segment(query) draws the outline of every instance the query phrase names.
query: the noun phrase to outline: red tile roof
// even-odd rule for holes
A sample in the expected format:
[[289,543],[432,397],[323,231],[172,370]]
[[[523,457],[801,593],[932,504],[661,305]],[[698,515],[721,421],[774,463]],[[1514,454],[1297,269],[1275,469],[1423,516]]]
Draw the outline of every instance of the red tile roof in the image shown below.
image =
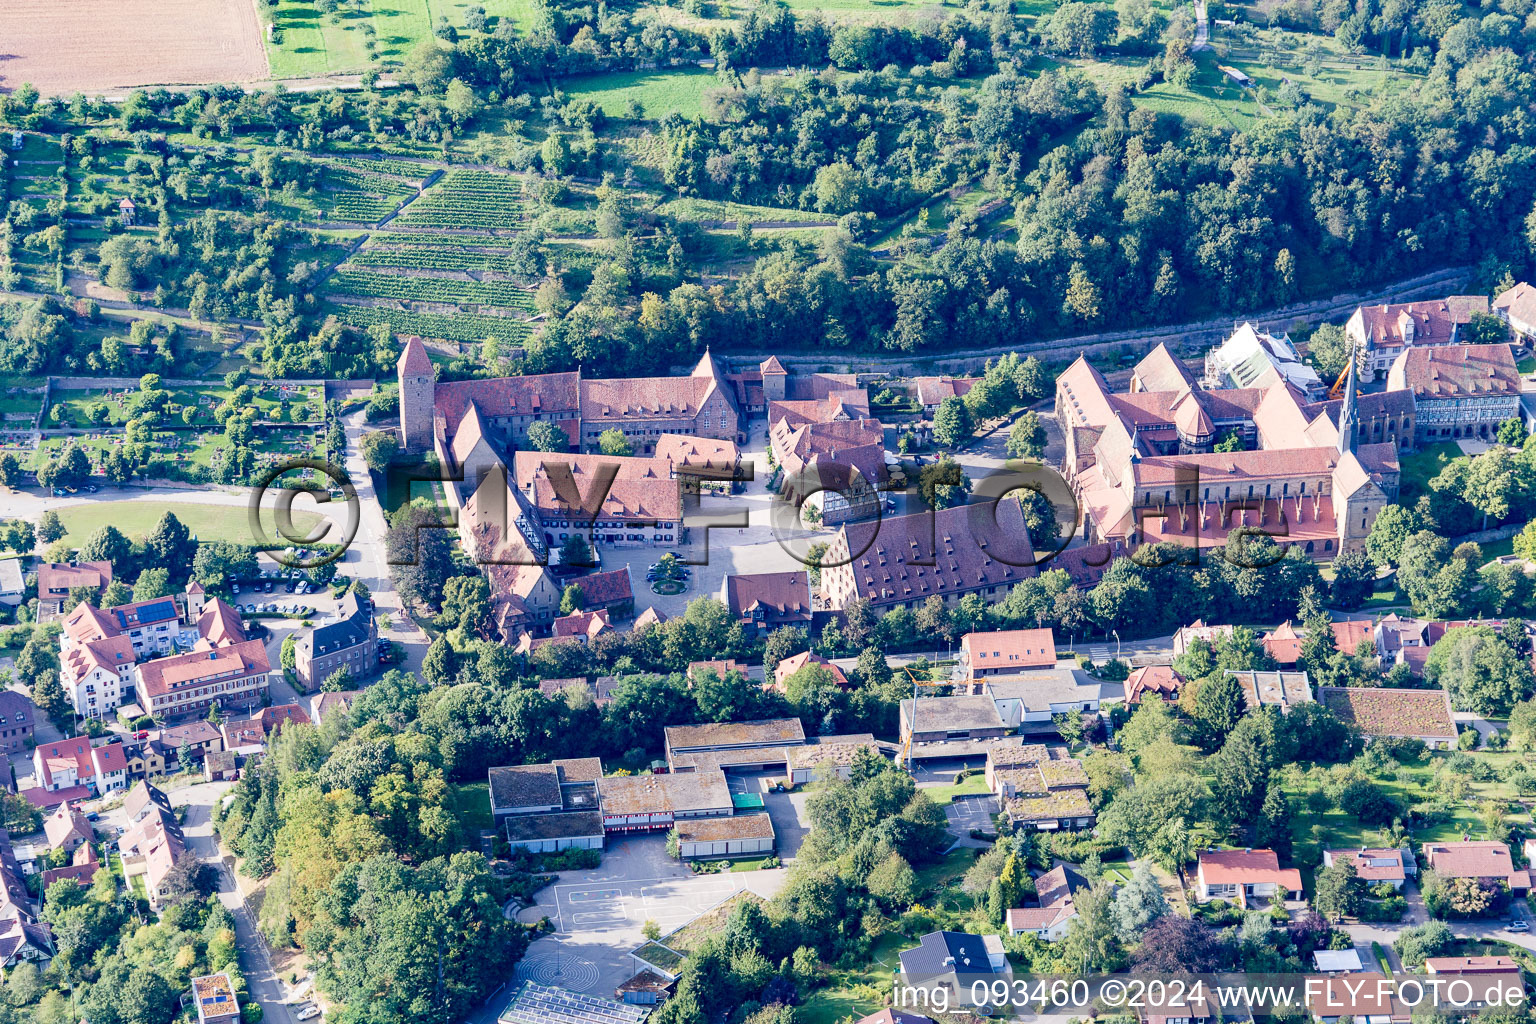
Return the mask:
[[1131,704],[1138,703],[1144,695],[1155,694],[1171,699],[1183,685],[1183,678],[1169,666],[1145,666],[1132,672],[1125,682],[1126,701]]
[[1451,296],[1446,299],[1359,307],[1357,313],[1368,343],[1377,348],[1402,347],[1405,343],[1406,324],[1411,321],[1414,346],[1450,344],[1453,326],[1469,322],[1473,313],[1490,311],[1486,296]]
[[65,596],[71,588],[82,586],[92,586],[103,592],[112,579],[112,564],[103,560],[76,564],[44,563],[38,567],[38,594],[46,600],[49,596],[56,598]]
[[792,620],[803,621],[811,619],[811,603],[808,572],[801,571],[726,575],[722,589],[725,602],[733,615],[743,617],[751,615],[754,610],[761,609],[770,625]]
[[1055,666],[1056,652],[1052,630],[1048,628],[970,632],[961,638],[960,654],[972,675],[991,670],[1014,670]]
[[1269,882],[1283,884],[1288,890],[1295,891],[1302,889],[1299,871],[1295,869],[1281,869],[1278,864],[1278,856],[1272,849],[1201,851],[1198,859],[1200,875],[1206,883],[1228,883],[1245,884]]
[[595,573],[571,581],[581,590],[585,608],[605,607],[633,600],[633,593],[629,566],[618,569]]
[[1406,878],[1402,851],[1394,848],[1361,848],[1346,850],[1333,850],[1325,851],[1334,863],[1349,862],[1354,866],[1358,877],[1368,882],[1383,881],[1400,881]]
[[782,689],[788,678],[809,665],[818,665],[826,669],[836,684],[842,687],[847,687],[849,682],[844,672],[825,658],[811,651],[807,651],[781,660],[774,670],[774,685]]
[[1510,851],[1506,844],[1493,841],[1461,841],[1457,842],[1430,842],[1424,844],[1423,849],[1431,869],[1444,878],[1502,879],[1508,882],[1512,888],[1530,888],[1529,872],[1514,868]]
[[138,673],[145,697],[163,696],[218,679],[237,679],[265,673],[271,669],[265,647],[260,640],[249,640],[214,649],[202,649],[183,654],[154,659],[139,666]]
[[415,375],[422,374],[430,374],[434,372],[430,358],[420,338],[412,336],[408,339],[405,345],[397,363],[397,369],[402,372]]
[[436,383],[434,393],[436,414],[443,417],[447,437],[453,437],[472,400],[477,404],[481,415],[492,419],[517,416],[540,416],[544,418],[575,418],[579,405],[579,373],[567,372],[541,375]]
[[1521,380],[1509,344],[1491,345],[1457,345],[1423,348],[1415,346],[1398,357],[1389,374],[1389,386],[1395,390],[1411,389],[1419,401],[1497,395],[1518,395],[1521,390]]

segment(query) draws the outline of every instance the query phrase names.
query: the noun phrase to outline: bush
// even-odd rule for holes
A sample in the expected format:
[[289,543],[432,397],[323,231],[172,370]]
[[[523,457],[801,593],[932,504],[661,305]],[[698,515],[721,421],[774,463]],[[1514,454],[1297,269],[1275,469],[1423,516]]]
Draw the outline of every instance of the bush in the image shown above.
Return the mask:
[[1366,922],[1396,922],[1401,920],[1406,910],[1406,901],[1401,895],[1394,895],[1386,899],[1362,901],[1357,914],[1358,921]]

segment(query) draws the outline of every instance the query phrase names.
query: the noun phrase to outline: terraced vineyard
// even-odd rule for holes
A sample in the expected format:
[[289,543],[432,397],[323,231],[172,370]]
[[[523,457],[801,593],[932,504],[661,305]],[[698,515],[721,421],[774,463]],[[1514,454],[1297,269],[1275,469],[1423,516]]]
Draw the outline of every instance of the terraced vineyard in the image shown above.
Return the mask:
[[468,234],[425,231],[379,231],[370,235],[370,244],[389,246],[422,246],[443,247],[470,246],[482,248],[499,247],[510,247],[515,236],[502,234]]
[[351,266],[378,267],[507,273],[517,273],[515,261],[508,256],[466,249],[383,248],[369,247],[355,254],[349,261]]
[[402,160],[395,160],[384,158],[377,159],[362,157],[326,156],[320,161],[330,166],[348,168],[374,174],[386,174],[417,181],[423,180],[430,171],[430,166]]
[[367,173],[347,167],[327,166],[322,187],[314,193],[314,205],[321,216],[327,219],[350,222],[375,223],[392,213],[404,200],[418,192],[417,182],[381,174]]
[[488,229],[510,229],[516,227],[522,219],[521,179],[508,175],[476,170],[451,170],[428,190],[402,214],[401,221],[414,224]]
[[491,305],[517,310],[532,310],[532,294],[509,282],[461,280],[452,278],[383,274],[343,266],[333,275],[328,287],[333,295],[391,299],[412,302],[426,302]]
[[467,342],[479,342],[491,337],[518,343],[532,331],[532,324],[510,318],[461,313],[450,315],[401,311],[378,307],[335,304],[331,310],[344,323],[364,329],[380,323],[388,324],[398,334]]

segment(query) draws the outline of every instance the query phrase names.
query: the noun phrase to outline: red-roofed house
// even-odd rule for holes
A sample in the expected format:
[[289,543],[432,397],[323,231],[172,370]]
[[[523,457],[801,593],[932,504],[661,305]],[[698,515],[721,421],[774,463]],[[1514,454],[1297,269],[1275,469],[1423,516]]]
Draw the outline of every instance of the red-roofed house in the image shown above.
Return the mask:
[[782,626],[810,627],[812,612],[808,572],[800,571],[726,575],[722,582],[720,599],[751,636],[763,636]]
[[1279,867],[1277,854],[1273,850],[1261,849],[1243,850],[1206,850],[1199,853],[1196,884],[1197,899],[1202,902],[1217,899],[1232,900],[1245,907],[1267,903],[1278,890],[1289,900],[1303,899],[1303,883],[1298,869],[1283,869]]
[[618,569],[590,574],[570,581],[581,590],[583,610],[592,611],[604,608],[617,617],[625,617],[633,608],[634,600],[630,568],[626,565]]
[[1145,696],[1154,694],[1168,701],[1176,701],[1181,688],[1184,684],[1183,678],[1169,666],[1147,666],[1134,670],[1127,679],[1125,684],[1126,704],[1131,705],[1138,705]]
[[1349,863],[1354,866],[1357,876],[1368,884],[1372,885],[1382,882],[1390,883],[1394,888],[1401,889],[1409,873],[1416,873],[1416,867],[1411,856],[1405,858],[1402,850],[1391,848],[1362,848],[1349,850],[1325,850],[1323,856],[1323,867],[1330,867],[1337,863]]
[[1500,841],[1468,841],[1454,842],[1427,842],[1422,847],[1430,870],[1442,878],[1471,878],[1486,882],[1500,881],[1505,883],[1516,897],[1526,895],[1531,886],[1530,871],[1525,869],[1515,869],[1509,847]]
[[39,744],[34,750],[33,759],[37,777],[46,791],[55,792],[75,787],[87,787],[89,792],[102,794],[127,788],[128,765],[122,742],[113,741],[94,748],[89,738],[83,736]]
[[46,897],[48,889],[53,883],[66,878],[73,879],[82,887],[89,886],[102,866],[92,843],[87,842],[76,848],[73,855],[71,865],[43,871],[39,890],[41,897]]
[[1517,337],[1528,341],[1536,337],[1536,288],[1526,282],[1520,282],[1495,297],[1492,303],[1492,311],[1507,322],[1511,330]]
[[774,688],[781,691],[785,689],[788,679],[796,673],[809,665],[819,665],[827,671],[838,686],[846,688],[850,683],[841,669],[820,655],[809,651],[780,660],[774,671]]
[[214,705],[226,709],[246,709],[259,705],[267,692],[270,667],[264,644],[258,640],[250,640],[215,649],[201,642],[189,653],[151,660],[138,665],[136,671],[139,700],[152,715],[167,719],[193,715],[203,718]]
[[1036,907],[1008,909],[1005,922],[1009,933],[1014,936],[1029,932],[1048,942],[1058,941],[1068,933],[1072,920],[1078,916],[1071,895],[1087,883],[1075,870],[1066,865],[1059,865],[1034,880],[1040,906]]
[[970,632],[962,637],[957,662],[958,678],[973,679],[1013,673],[1036,668],[1055,668],[1056,652],[1052,630],[1047,628]]
[[79,587],[93,587],[99,598],[111,581],[113,570],[112,565],[105,561],[70,563],[44,563],[37,568],[37,580],[40,621],[47,621],[63,614],[64,603],[68,600],[70,590]]

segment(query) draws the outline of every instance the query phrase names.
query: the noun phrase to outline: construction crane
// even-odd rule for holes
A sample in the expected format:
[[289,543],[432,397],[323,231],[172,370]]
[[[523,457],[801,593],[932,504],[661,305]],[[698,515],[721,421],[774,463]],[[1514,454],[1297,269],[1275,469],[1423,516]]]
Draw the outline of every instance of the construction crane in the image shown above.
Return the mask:
[[935,689],[952,687],[953,680],[920,680],[910,666],[902,666],[913,685],[911,727],[907,731],[901,747],[900,756],[905,761],[907,770],[910,774],[913,768],[912,757],[913,738],[917,731],[916,727],[919,699],[919,691],[924,688]]
[[[1343,397],[1344,390],[1348,377],[1350,366],[1347,362],[1329,391],[1327,396],[1329,400],[1335,400]],[[1357,396],[1364,393],[1356,389]]]

